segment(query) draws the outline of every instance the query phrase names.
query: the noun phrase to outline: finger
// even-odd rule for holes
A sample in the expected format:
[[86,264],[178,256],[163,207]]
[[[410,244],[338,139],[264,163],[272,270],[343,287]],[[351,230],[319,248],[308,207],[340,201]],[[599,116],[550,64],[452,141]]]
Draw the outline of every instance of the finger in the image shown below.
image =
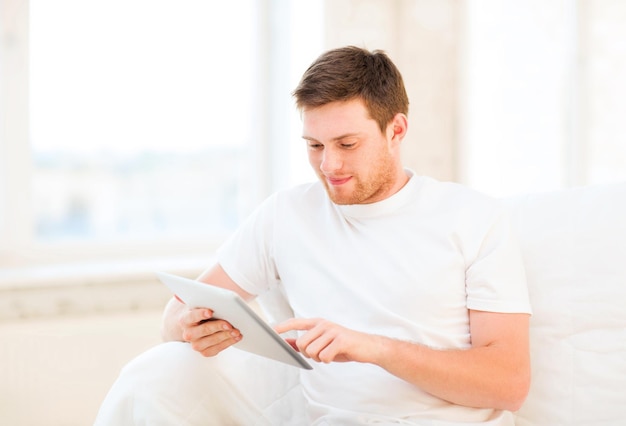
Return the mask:
[[[302,353],[314,360],[318,362],[322,362],[321,353],[330,347],[335,338],[335,334],[330,331],[324,332],[318,329],[312,329],[296,340],[296,344]],[[325,360],[324,362],[329,362]]]
[[317,354],[318,362],[329,363],[339,361],[345,361],[347,360],[343,355],[341,344],[338,343],[337,339],[332,339],[325,347],[321,348]]
[[222,320],[210,320],[210,321],[186,330],[186,334],[189,338],[188,340],[199,352],[211,346],[219,345],[222,342],[232,338],[237,339],[241,337],[241,334],[239,330],[235,329],[228,323]]
[[295,350],[299,352],[300,350],[297,345],[296,343],[296,339],[291,338],[287,338],[286,340],[285,338],[286,343],[287,343]]
[[179,319],[180,326],[184,328],[193,326],[199,324],[212,318],[213,313],[210,309],[198,308],[190,309],[183,312]]
[[317,319],[293,318],[285,321],[274,326],[274,330],[279,334],[281,334],[289,331],[300,330],[309,330],[313,328],[321,320]]
[[244,337],[235,330],[224,331],[207,336],[191,343],[192,348],[200,353],[204,356],[212,356],[216,355],[220,352],[238,342]]
[[301,342],[297,339],[296,343],[299,347],[302,352],[304,352],[317,361],[319,361],[319,353],[332,343],[332,337],[325,334],[319,336],[314,339],[310,339],[309,341]]
[[239,334],[239,330],[234,330],[232,326],[228,322],[221,320],[207,319],[209,320],[203,320],[198,323],[195,323],[183,329],[183,336],[184,340],[190,342],[202,339],[204,337],[224,332],[227,333],[234,332],[235,334]]

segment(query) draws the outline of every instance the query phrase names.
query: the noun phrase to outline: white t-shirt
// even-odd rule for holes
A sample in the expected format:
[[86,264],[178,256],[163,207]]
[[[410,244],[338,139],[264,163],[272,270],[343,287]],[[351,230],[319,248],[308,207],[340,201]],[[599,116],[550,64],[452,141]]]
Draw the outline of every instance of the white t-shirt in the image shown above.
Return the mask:
[[[230,277],[248,293],[259,294],[278,284],[282,286],[296,317],[324,318],[351,329],[419,343],[435,348],[456,349],[470,348],[468,309],[496,312],[531,313],[521,256],[505,211],[496,201],[456,184],[439,182],[412,174],[411,179],[398,193],[380,202],[362,205],[336,205],[330,201],[321,183],[306,184],[276,194],[266,200],[218,252],[218,261]],[[435,397],[373,365],[354,363],[315,364],[314,370],[300,373],[312,420],[334,416],[373,418],[425,419],[508,425],[509,414],[496,410],[457,406]]]

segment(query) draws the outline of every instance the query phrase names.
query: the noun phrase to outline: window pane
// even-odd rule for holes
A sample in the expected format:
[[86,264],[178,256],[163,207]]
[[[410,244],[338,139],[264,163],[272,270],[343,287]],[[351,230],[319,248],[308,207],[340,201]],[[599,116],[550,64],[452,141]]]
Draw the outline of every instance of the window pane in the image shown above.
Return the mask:
[[249,178],[245,175],[254,91],[254,0],[221,1],[189,0],[178,2],[159,0],[119,0],[97,1],[75,0],[31,0],[30,36],[31,72],[31,134],[34,169],[32,184],[36,239],[48,241],[97,241],[199,236],[228,232],[234,228],[238,220],[242,194],[246,194]]

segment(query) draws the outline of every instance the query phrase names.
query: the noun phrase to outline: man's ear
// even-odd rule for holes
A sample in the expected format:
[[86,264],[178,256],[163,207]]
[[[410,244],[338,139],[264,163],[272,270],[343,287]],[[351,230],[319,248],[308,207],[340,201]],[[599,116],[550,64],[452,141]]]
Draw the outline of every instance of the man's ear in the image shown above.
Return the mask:
[[406,115],[402,113],[397,113],[393,118],[388,127],[388,135],[391,139],[392,143],[399,144],[403,139],[407,132],[408,128],[408,120]]

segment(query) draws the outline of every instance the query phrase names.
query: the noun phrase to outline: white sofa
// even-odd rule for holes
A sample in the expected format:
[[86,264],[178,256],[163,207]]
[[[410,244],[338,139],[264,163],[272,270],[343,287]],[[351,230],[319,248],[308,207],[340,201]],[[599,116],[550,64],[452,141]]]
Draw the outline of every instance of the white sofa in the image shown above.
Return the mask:
[[626,294],[626,182],[622,183],[590,186],[520,197],[510,200],[523,251],[533,312],[531,320],[531,341],[532,385],[527,400],[517,414],[517,425],[626,425]]
[[[526,402],[516,415],[516,424],[521,426],[626,425],[626,282],[626,182],[617,184],[598,185],[529,195],[507,199],[521,241],[533,308],[531,330],[532,386]],[[272,419],[278,414],[284,419],[280,424],[300,424],[294,398],[298,398],[297,369],[233,349],[229,349],[210,361],[196,355],[184,344],[167,344],[143,356],[129,368],[139,370],[151,362],[142,362],[141,358],[158,356],[158,352],[174,352],[178,363],[176,380],[181,380],[187,370],[189,375],[197,374],[198,366],[208,362],[220,369],[228,380],[241,383],[248,391],[258,388],[259,400],[252,403],[264,408]],[[269,307],[278,305],[265,299],[258,302],[272,321],[289,315],[283,302],[278,310]],[[171,401],[172,382],[165,386],[161,401]],[[100,424],[122,425],[121,421],[102,418]],[[220,404],[216,401],[210,412],[220,418]],[[179,413],[190,412],[188,408],[179,406]],[[279,295],[268,295],[273,302]]]

